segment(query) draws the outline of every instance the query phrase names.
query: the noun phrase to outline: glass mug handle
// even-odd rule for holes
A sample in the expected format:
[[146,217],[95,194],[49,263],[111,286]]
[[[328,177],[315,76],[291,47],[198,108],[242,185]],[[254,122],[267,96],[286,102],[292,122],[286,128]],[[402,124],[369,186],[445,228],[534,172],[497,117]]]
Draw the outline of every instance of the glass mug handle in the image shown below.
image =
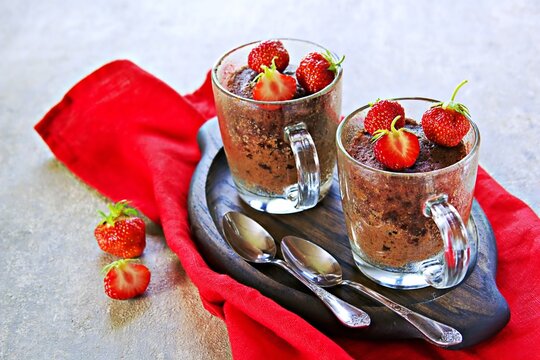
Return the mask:
[[426,281],[430,286],[439,289],[443,289],[452,287],[460,283],[464,278],[468,270],[470,259],[470,245],[466,228],[461,217],[457,211],[448,201],[448,197],[445,193],[431,198],[426,201],[423,208],[423,212],[424,216],[432,218],[436,224],[440,231],[444,246],[444,250],[443,263],[428,263],[423,265],[423,274]]
[[313,207],[318,203],[320,191],[320,169],[318,155],[312,138],[307,129],[305,123],[301,122],[297,124],[285,127],[284,132],[285,141],[289,144],[294,156],[297,171],[298,181],[296,185],[292,185],[287,191],[287,197],[292,201],[296,201],[295,207],[298,209],[308,209]]

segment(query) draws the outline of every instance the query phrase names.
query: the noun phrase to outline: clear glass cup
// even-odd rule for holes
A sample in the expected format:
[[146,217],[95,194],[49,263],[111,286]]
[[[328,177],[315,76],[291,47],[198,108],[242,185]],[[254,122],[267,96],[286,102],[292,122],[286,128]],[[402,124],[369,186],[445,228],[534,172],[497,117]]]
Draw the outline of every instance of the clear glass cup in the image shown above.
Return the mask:
[[[249,52],[260,42],[254,42],[229,51],[218,60],[212,71],[212,81],[218,119],[225,152],[232,176],[240,197],[253,208],[264,212],[280,214],[293,213],[314,207],[330,190],[335,162],[335,132],[340,119],[341,107],[341,86],[342,70],[340,66],[333,82],[324,89],[314,94],[288,101],[266,102],[253,100],[236,95],[228,90],[227,85],[238,69],[246,66]],[[302,57],[312,51],[325,52],[325,48],[311,42],[291,39],[280,39],[289,53],[291,64],[297,65]],[[337,62],[337,56],[332,54]]]
[[[470,267],[475,265],[471,260],[476,258],[477,240],[476,226],[470,217],[477,171],[480,138],[477,126],[471,120],[471,128],[463,140],[467,153],[465,157],[453,165],[438,170],[416,173],[391,172],[372,168],[354,159],[347,151],[356,135],[363,130],[363,124],[370,107],[366,105],[353,112],[339,126],[337,132],[337,148],[338,168],[343,209],[353,257],[358,267],[367,277],[384,286],[402,289],[412,289],[430,286],[437,288],[447,288],[460,284]],[[406,116],[419,122],[424,112],[437,101],[423,98],[395,98],[404,107]]]

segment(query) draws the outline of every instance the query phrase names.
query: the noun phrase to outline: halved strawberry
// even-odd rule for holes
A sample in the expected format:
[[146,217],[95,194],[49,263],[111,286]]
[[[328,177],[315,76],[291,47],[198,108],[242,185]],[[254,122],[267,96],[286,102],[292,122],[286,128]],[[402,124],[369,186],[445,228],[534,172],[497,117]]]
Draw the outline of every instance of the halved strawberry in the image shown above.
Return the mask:
[[301,86],[309,93],[315,93],[323,89],[333,81],[339,68],[344,60],[344,55],[337,63],[330,51],[326,50],[326,53],[312,52],[302,58],[296,71],[296,76]]
[[262,66],[270,67],[273,60],[275,61],[277,70],[281,72],[285,70],[289,63],[289,55],[282,42],[278,40],[268,40],[262,42],[251,50],[248,56],[248,66],[253,70],[257,72],[262,72],[263,70]]
[[375,103],[371,104],[371,107],[364,121],[364,129],[372,135],[378,130],[383,129],[390,130],[393,119],[397,116],[402,116],[395,126],[397,128],[402,128],[405,124],[405,112],[402,106],[397,101],[385,100],[378,100]]
[[419,156],[420,148],[418,137],[404,128],[396,129],[395,125],[402,116],[396,116],[392,121],[390,130],[382,129],[375,131],[372,141],[375,141],[374,152],[376,159],[389,169],[396,170],[400,170],[413,166]]
[[150,282],[151,274],[148,268],[144,265],[139,263],[132,259],[120,259],[104,267],[102,271],[104,275],[104,286],[105,292],[111,299],[126,300],[138,296],[145,292]]
[[450,101],[437,103],[424,113],[422,120],[422,126],[424,133],[429,140],[439,145],[447,147],[452,147],[458,145],[470,129],[470,122],[468,118],[470,116],[468,108],[462,104],[454,102],[457,92],[463,85],[467,83],[467,80],[464,80],[455,88]]
[[[262,65],[263,71],[254,80],[256,84],[253,89],[253,99],[259,101],[284,101],[293,99],[296,92],[296,80],[294,77],[282,74],[276,69],[275,61],[273,59],[270,67]],[[279,109],[279,105],[261,105],[262,108],[269,110]]]
[[128,201],[121,201],[115,204],[109,204],[108,206],[110,213],[106,214],[101,211],[99,213],[103,219],[96,227],[94,233],[99,246],[103,251],[119,257],[127,258],[138,257],[143,253],[146,244],[145,231],[145,224],[143,220],[137,216],[137,210],[128,207]]

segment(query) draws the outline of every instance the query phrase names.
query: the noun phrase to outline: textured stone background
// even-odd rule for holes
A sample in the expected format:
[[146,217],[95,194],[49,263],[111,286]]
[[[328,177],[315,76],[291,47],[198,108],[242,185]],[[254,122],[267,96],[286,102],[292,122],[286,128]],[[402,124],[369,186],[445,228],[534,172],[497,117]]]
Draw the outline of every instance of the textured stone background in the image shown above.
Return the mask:
[[271,6],[270,2],[240,1],[106,1],[19,1],[0,2],[0,265],[0,359],[39,359],[117,358],[132,359],[218,359],[231,357],[225,325],[202,308],[197,291],[173,253],[168,249],[159,228],[151,227],[144,261],[153,269],[153,280],[145,297],[130,302],[114,302],[103,294],[99,268],[113,259],[99,251],[91,233],[97,221],[95,209],[104,208],[107,200],[72,176],[51,154],[32,127],[74,83],[104,63],[119,58],[130,59],[183,93],[195,89],[220,53],[245,42],[279,36],[309,39],[346,55],[344,85],[344,114],[378,97],[419,96],[447,99],[455,85],[465,78],[471,81],[460,93],[459,99],[468,105],[482,132],[481,164],[510,191],[540,211],[539,183],[540,95],[540,2],[532,0],[460,1],[306,1]]

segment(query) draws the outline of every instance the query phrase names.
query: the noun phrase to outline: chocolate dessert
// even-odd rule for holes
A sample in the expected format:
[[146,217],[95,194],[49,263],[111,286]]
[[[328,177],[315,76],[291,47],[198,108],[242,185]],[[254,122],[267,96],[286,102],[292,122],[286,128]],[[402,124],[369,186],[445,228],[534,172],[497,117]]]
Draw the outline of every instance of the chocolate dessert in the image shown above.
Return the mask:
[[[401,170],[401,172],[410,173],[416,173],[433,171],[447,167],[457,162],[467,155],[467,151],[463,142],[454,147],[444,147],[436,145],[425,137],[421,125],[411,119],[406,119],[406,123],[405,128],[409,130],[419,138],[420,146],[420,153],[416,161],[412,167]],[[375,158],[373,149],[374,144],[371,140],[372,136],[365,131],[358,134],[351,143],[347,150],[351,156],[360,162],[370,167],[381,170],[389,170]]]
[[[422,207],[428,195],[448,194],[449,203],[455,206],[465,222],[469,218],[472,196],[472,188],[463,175],[465,170],[461,167],[447,168],[465,157],[470,150],[462,141],[458,146],[449,148],[436,145],[427,139],[423,133],[422,127],[413,120],[407,119],[405,127],[417,135],[420,145],[420,153],[413,166],[398,172],[387,169],[375,158],[370,134],[361,131],[344,142],[345,150],[355,159],[364,166],[361,166],[349,159],[340,160],[340,172],[342,189],[346,187],[343,206],[349,229],[349,236],[354,254],[371,263],[383,267],[407,269],[413,272],[417,271],[415,263],[439,255],[444,248],[439,230],[432,219],[425,217],[422,213]],[[431,171],[433,176],[418,176]]]
[[[222,135],[227,134],[223,139],[229,165],[236,183],[251,193],[258,194],[271,194],[282,195],[287,187],[297,183],[297,172],[292,152],[284,137],[284,127],[301,123],[305,124],[316,146],[321,172],[321,187],[329,188],[332,178],[335,161],[335,140],[334,136],[339,120],[341,102],[340,95],[341,88],[339,83],[326,93],[297,101],[288,102],[276,109],[267,109],[255,103],[217,93],[215,97]],[[256,72],[247,67],[242,67],[231,74],[222,82],[229,92],[246,99],[252,99],[253,79],[257,76]],[[297,83],[297,89],[294,99],[299,99],[306,96],[305,90]],[[290,65],[283,73],[294,76],[295,68]]]

